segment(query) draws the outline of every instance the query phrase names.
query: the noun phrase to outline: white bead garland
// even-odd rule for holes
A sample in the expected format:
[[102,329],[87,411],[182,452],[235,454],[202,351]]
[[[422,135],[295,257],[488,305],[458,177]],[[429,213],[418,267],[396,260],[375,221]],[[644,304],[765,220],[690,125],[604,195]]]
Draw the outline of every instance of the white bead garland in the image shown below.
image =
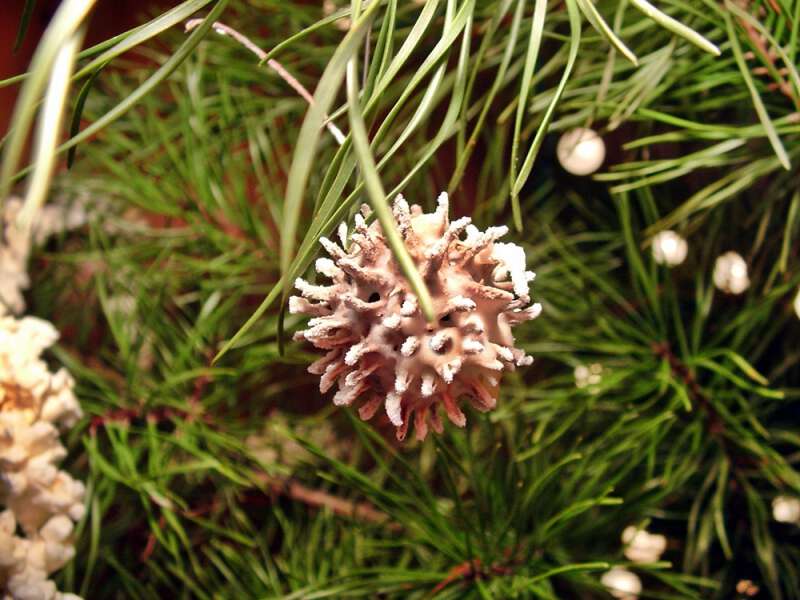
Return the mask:
[[657,234],[652,241],[652,251],[654,259],[658,264],[663,264],[669,267],[679,265],[685,261],[688,251],[688,245],[686,240],[674,231],[670,230],[666,230]]
[[575,128],[564,133],[559,140],[556,151],[559,162],[564,169],[573,175],[584,176],[591,174],[598,170],[605,158],[606,151],[603,139],[593,130],[586,128]]

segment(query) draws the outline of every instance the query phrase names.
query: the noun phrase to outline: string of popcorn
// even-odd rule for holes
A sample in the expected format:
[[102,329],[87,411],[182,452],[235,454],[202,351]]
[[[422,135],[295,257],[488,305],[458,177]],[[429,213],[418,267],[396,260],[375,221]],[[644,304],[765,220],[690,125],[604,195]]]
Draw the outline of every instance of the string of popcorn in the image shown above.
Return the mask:
[[77,595],[59,592],[49,576],[69,562],[75,554],[73,539],[74,524],[84,516],[84,485],[57,467],[67,453],[58,435],[73,426],[83,414],[73,391],[74,381],[63,368],[53,373],[41,357],[42,352],[58,340],[58,332],[49,322],[33,317],[16,318],[10,313],[20,313],[26,308],[22,293],[30,284],[27,272],[27,263],[31,247],[56,232],[85,223],[85,213],[80,209],[66,210],[60,205],[46,207],[33,227],[25,231],[16,226],[16,217],[23,204],[13,197],[6,202],[0,223],[2,227],[0,242],[0,595],[5,600],[77,600]]

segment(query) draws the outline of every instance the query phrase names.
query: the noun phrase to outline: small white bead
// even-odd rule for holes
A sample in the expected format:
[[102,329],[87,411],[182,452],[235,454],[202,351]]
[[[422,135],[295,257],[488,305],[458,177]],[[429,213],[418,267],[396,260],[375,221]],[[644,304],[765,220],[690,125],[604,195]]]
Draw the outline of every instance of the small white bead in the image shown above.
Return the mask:
[[787,496],[778,496],[773,499],[772,506],[774,520],[779,522],[800,524],[800,499]]
[[561,166],[571,174],[581,176],[589,175],[597,171],[604,161],[606,153],[604,141],[596,132],[587,128],[575,128],[564,133],[559,140],[556,153]]
[[736,252],[730,251],[717,258],[714,269],[713,278],[715,286],[722,291],[728,293],[737,295],[742,293],[749,287],[750,283],[747,265],[743,258]]
[[800,288],[798,288],[798,292],[795,298],[794,303],[794,309],[797,316],[800,320]]
[[624,551],[625,557],[634,562],[641,563],[652,563],[658,561],[666,549],[667,541],[665,536],[658,534],[652,534],[643,529],[638,529],[634,526],[629,526],[623,531],[622,540],[626,547]]
[[688,245],[686,240],[674,231],[670,230],[666,230],[657,234],[652,241],[652,251],[654,259],[658,264],[663,264],[667,266],[675,266],[683,263],[686,258],[688,250]]
[[601,582],[609,591],[612,596],[621,600],[636,600],[642,589],[641,581],[637,575],[621,567],[615,567],[605,573],[601,578]]

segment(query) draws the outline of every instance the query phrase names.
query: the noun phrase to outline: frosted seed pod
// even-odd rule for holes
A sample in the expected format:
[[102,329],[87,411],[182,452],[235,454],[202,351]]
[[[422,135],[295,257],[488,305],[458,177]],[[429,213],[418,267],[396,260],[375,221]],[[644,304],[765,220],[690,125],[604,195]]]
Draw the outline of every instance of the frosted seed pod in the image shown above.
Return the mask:
[[573,175],[584,176],[589,175],[597,171],[604,161],[606,152],[604,141],[595,131],[587,128],[576,128],[563,133],[558,142],[556,151],[559,162],[564,169]]
[[736,295],[740,294],[747,290],[750,284],[747,265],[743,258],[736,252],[730,251],[717,258],[714,269],[713,278],[715,286],[723,292]]
[[688,248],[687,241],[677,233],[671,230],[666,230],[657,234],[652,241],[652,251],[654,259],[658,264],[663,264],[669,267],[679,265],[686,259]]
[[439,433],[443,427],[440,409],[451,422],[462,427],[467,419],[459,406],[466,400],[479,411],[488,411],[496,406],[500,372],[531,364],[532,359],[514,345],[511,327],[539,316],[542,305],[530,302],[529,286],[535,275],[526,269],[524,250],[513,244],[496,242],[508,229],[494,226],[481,233],[466,217],[450,222],[447,194],[441,194],[435,212],[425,214],[419,206],[410,206],[400,195],[394,203],[393,214],[405,244],[431,292],[437,322],[428,324],[386,241],[379,222],[367,226],[359,217],[348,250],[323,237],[321,241],[332,260],[320,263],[319,275],[330,281],[328,285],[311,284],[299,278],[295,284],[301,295],[290,298],[290,311],[313,317],[295,339],[308,341],[328,353],[308,368],[311,373],[321,376],[320,388],[323,393],[338,385],[333,401],[338,405],[363,404],[359,412],[363,418],[371,418],[377,406],[383,405],[399,439],[404,439],[412,422],[418,439],[425,439],[429,426]]

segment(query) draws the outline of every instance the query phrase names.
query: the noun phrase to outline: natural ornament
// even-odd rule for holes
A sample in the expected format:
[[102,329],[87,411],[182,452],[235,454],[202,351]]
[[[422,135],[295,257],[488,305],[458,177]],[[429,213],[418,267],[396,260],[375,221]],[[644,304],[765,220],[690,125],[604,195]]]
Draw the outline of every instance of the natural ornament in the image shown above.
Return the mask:
[[482,413],[495,408],[502,371],[530,364],[533,359],[515,346],[511,327],[540,315],[541,304],[530,304],[529,285],[535,275],[525,269],[525,254],[520,246],[495,241],[507,233],[507,227],[490,227],[483,233],[471,225],[468,217],[449,222],[447,194],[439,196],[437,211],[427,214],[398,195],[393,212],[400,233],[433,298],[436,322],[428,323],[390,250],[378,222],[367,225],[368,207],[355,217],[355,229],[348,248],[346,226],[340,226],[339,235],[343,248],[324,237],[320,240],[332,259],[318,258],[315,270],[332,281],[330,285],[313,285],[299,278],[295,285],[303,295],[290,298],[290,311],[313,317],[295,339],[305,339],[328,353],[309,367],[310,372],[321,376],[320,389],[324,394],[338,382],[338,390],[333,399],[335,405],[350,405],[358,398],[364,398],[359,410],[362,419],[370,419],[383,404],[399,440],[404,440],[413,416],[417,439],[425,439],[429,424],[439,434],[443,428],[438,409],[441,405],[450,421],[461,428],[467,420],[459,406],[464,398]]

